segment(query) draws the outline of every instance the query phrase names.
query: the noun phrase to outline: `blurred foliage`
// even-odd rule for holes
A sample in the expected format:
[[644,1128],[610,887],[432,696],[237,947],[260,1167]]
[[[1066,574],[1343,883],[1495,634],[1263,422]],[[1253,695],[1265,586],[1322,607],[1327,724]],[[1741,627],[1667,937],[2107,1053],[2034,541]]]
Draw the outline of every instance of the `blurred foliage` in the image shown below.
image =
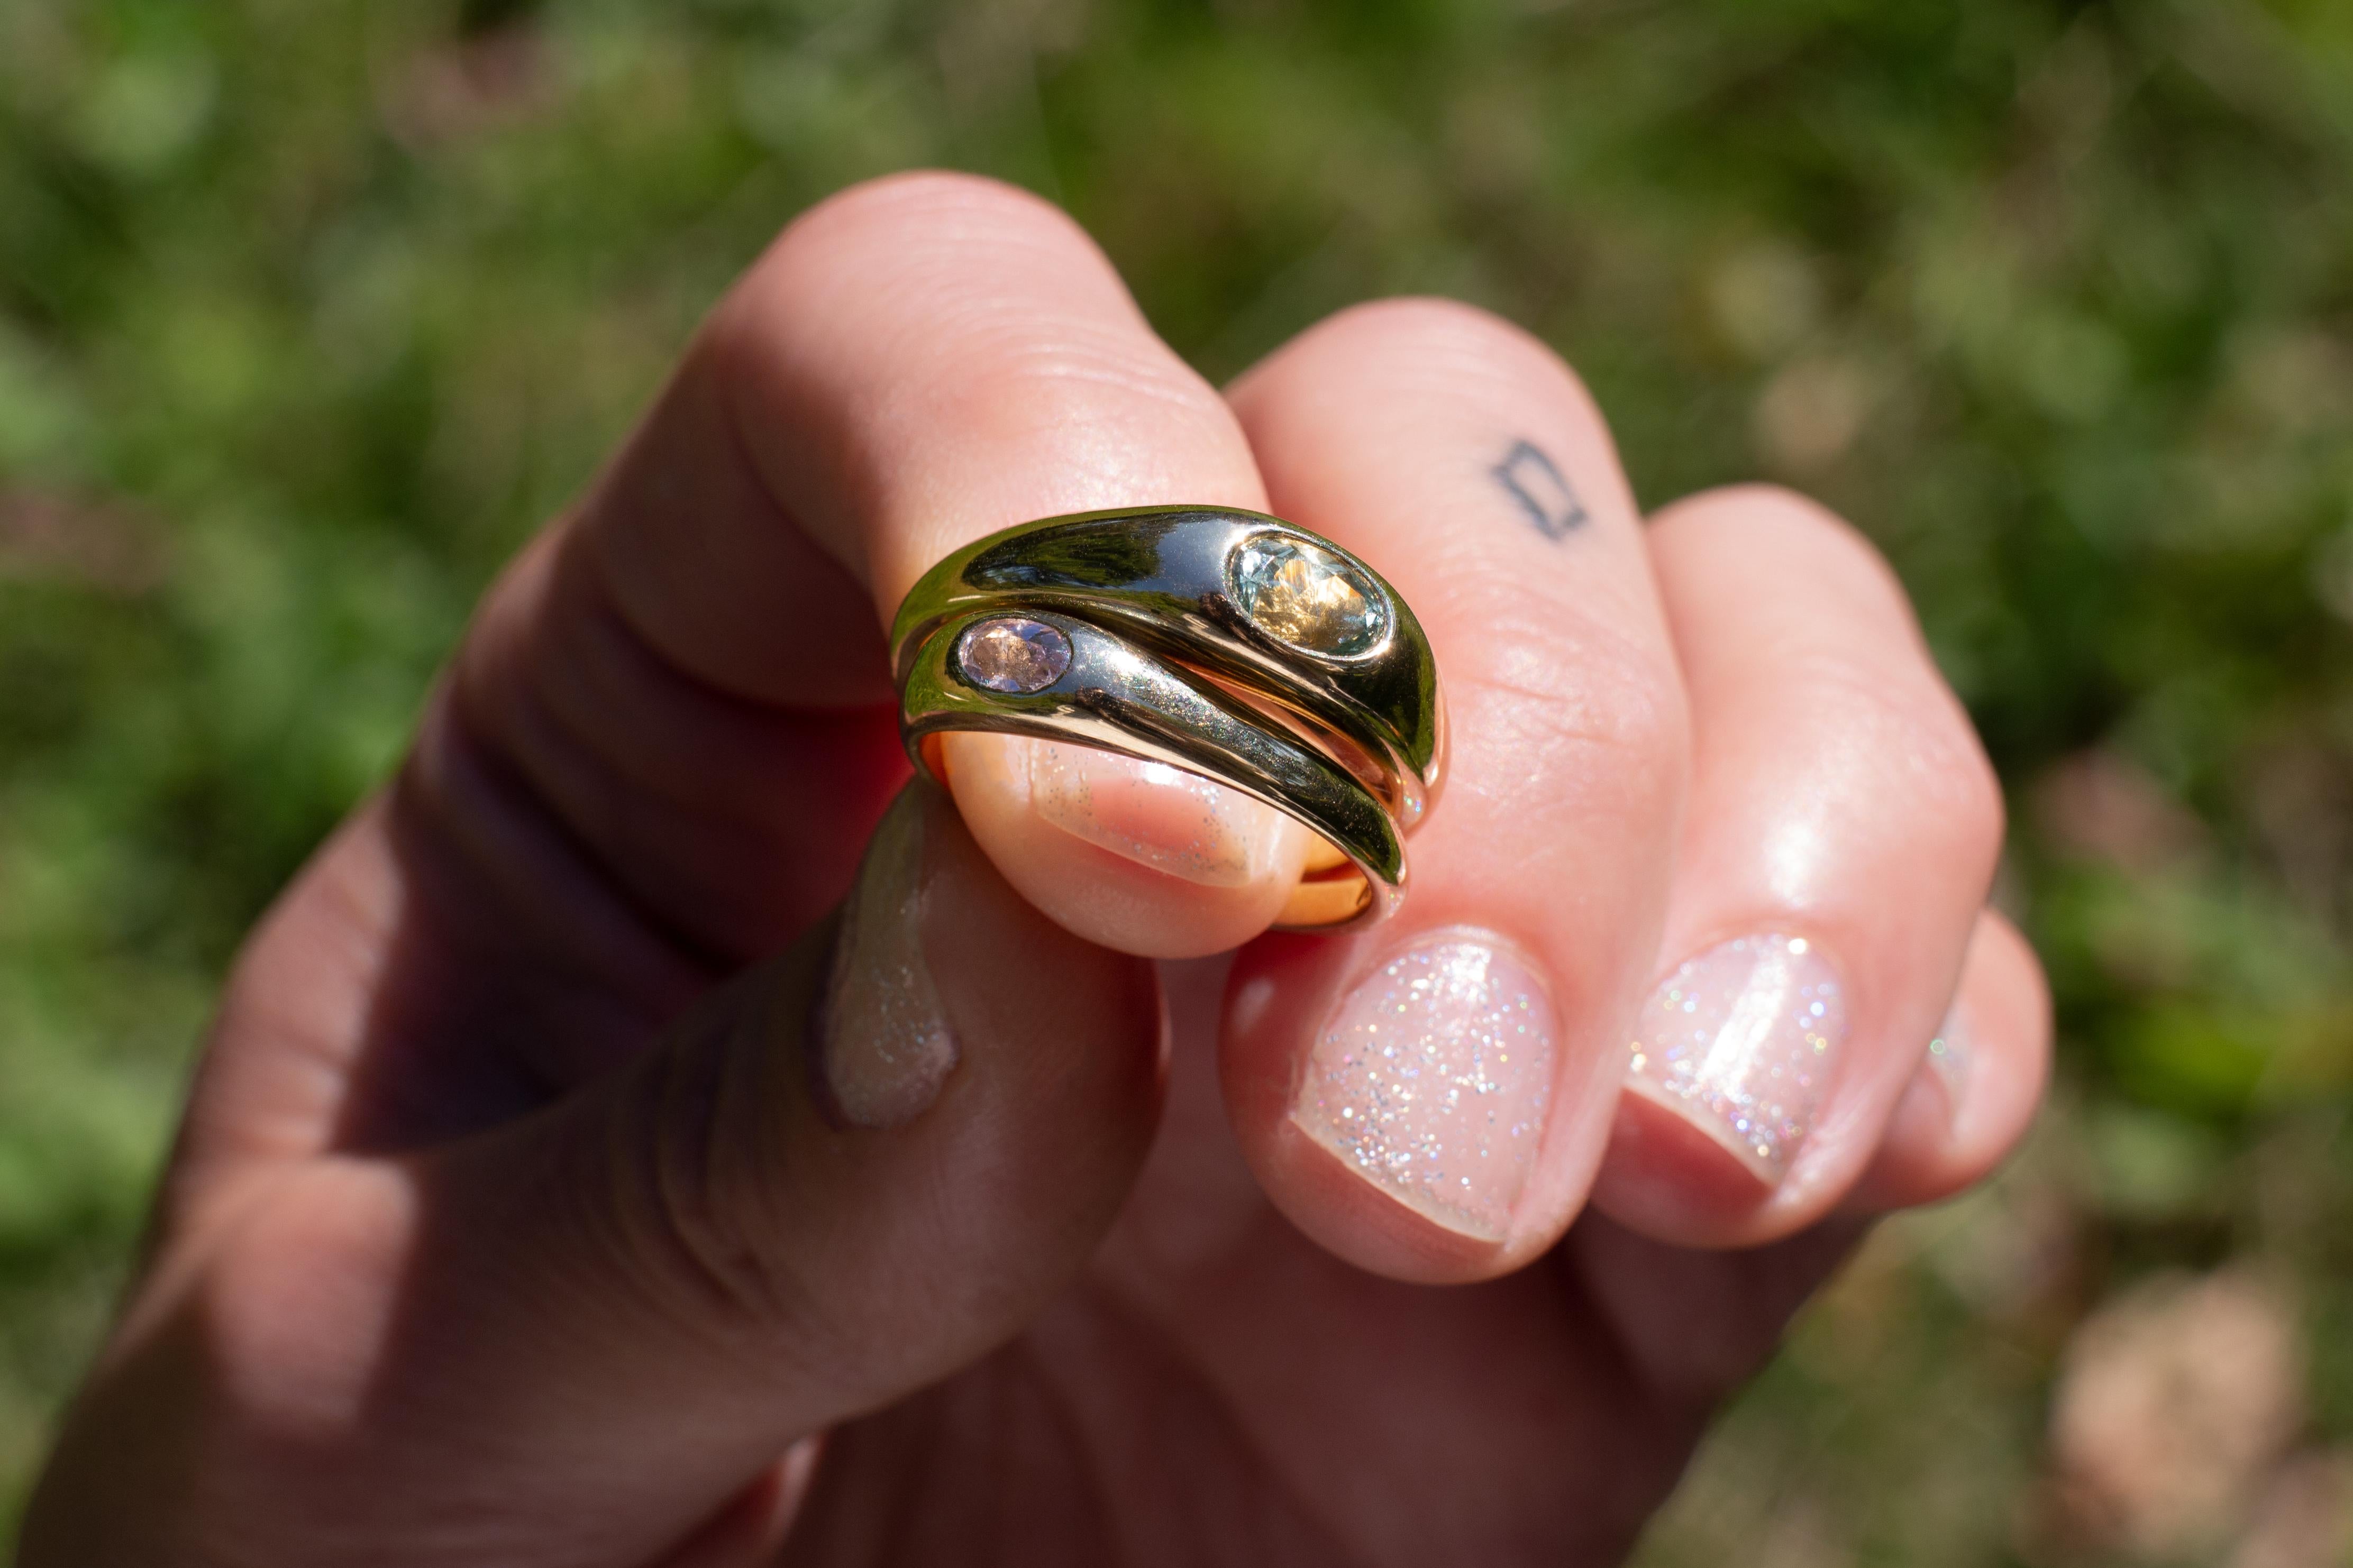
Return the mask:
[[852,179],[926,162],[994,172],[1061,201],[1101,238],[1167,339],[1214,377],[1229,374],[1326,310],[1375,293],[1442,291],[1524,321],[1578,365],[1611,417],[1645,503],[1727,479],[1778,477],[1830,500],[1886,548],[2010,784],[2017,826],[2001,890],[2050,962],[2063,1031],[2061,1093],[2035,1146],[1993,1192],[1889,1230],[1715,1438],[1648,1550],[1656,1563],[2052,1561],[2079,1555],[2039,1459],[2056,1358],[2087,1310],[2151,1269],[2234,1263],[2291,1292],[2312,1345],[2306,1446],[2353,1441],[2353,1180],[2343,1121],[2353,1070],[2353,8],[2319,0],[1873,5],[1859,0],[600,0],[362,5],[351,0],[16,0],[0,9],[0,1498],[20,1488],[126,1262],[185,1067],[236,937],[340,814],[390,765],[434,668],[496,563],[574,490],[649,396],[698,315],[789,214]]

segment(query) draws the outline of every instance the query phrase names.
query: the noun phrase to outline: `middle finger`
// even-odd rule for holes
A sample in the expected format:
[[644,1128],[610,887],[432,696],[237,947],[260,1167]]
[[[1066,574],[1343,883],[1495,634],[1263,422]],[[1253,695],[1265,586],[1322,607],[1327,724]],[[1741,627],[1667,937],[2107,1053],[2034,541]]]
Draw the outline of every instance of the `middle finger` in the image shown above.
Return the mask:
[[1445,795],[1415,840],[1414,889],[1395,921],[1340,942],[1268,938],[1244,952],[1230,988],[1223,1068],[1241,1145],[1276,1203],[1326,1246],[1377,1270],[1409,1278],[1460,1279],[1501,1272],[1547,1247],[1582,1202],[1608,1135],[1625,1037],[1657,951],[1689,750],[1683,691],[1634,505],[1603,421],[1565,365],[1528,336],[1480,311],[1434,301],[1399,301],[1352,310],[1313,330],[1251,373],[1231,394],[1277,512],[1339,541],[1378,568],[1417,609],[1448,692],[1451,756]]

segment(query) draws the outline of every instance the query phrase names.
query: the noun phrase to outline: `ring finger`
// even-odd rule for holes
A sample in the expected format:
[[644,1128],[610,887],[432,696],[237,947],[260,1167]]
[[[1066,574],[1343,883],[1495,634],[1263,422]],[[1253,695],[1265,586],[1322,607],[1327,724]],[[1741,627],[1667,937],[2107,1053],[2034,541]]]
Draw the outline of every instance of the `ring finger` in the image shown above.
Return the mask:
[[1900,584],[1861,536],[1815,505],[1784,491],[1755,487],[1708,492],[1666,509],[1649,536],[1694,717],[1693,791],[1654,985],[1630,1034],[1627,1089],[1595,1200],[1614,1216],[1664,1239],[1711,1244],[1759,1242],[1812,1222],[1844,1195],[1868,1163],[1952,996],[1989,882],[2003,822],[1999,789],[1970,724],[1929,658]]

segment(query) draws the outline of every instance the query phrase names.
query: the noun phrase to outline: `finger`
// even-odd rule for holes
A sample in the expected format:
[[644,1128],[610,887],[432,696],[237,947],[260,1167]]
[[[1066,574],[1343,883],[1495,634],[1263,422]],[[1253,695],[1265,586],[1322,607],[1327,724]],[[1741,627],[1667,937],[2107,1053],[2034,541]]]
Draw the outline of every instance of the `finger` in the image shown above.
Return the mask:
[[[247,954],[204,1076],[168,1213],[174,1241],[91,1402],[98,1430],[125,1433],[159,1381],[211,1379],[222,1441],[156,1445],[157,1463],[273,1476],[305,1456],[429,1462],[430,1477],[538,1477],[607,1475],[626,1454],[637,1476],[608,1488],[616,1542],[653,1497],[691,1500],[771,1461],[794,1431],[968,1356],[1064,1277],[1117,1200],[1150,1117],[1149,972],[1064,937],[1015,898],[959,831],[936,900],[966,952],[937,988],[966,1052],[921,1129],[858,1138],[817,1116],[783,1047],[740,1027],[642,1057],[650,1024],[747,959],[779,945],[834,887],[898,776],[878,626],[919,571],[953,544],[1039,513],[1176,497],[1250,504],[1261,499],[1246,447],[1222,403],[1154,341],[1097,251],[1043,204],[984,182],[929,176],[862,188],[797,222],[715,315],[651,416],[576,514],[524,555],[493,593],[396,790],[333,844]],[[1066,819],[1031,844],[991,847],[1072,928],[1103,909],[1154,933],[1211,942],[1258,890],[1189,882],[1087,839]],[[897,1117],[893,1087],[828,1076],[837,1118]],[[368,1517],[340,1468],[311,1489],[324,1518]],[[787,1016],[815,960],[807,950],[764,993]],[[698,1409],[693,1430],[648,1436],[647,1413]],[[482,1454],[452,1457],[427,1437],[478,1430]],[[435,1146],[397,1162],[299,1155]],[[910,1285],[912,1317],[874,1310]],[[560,1097],[620,1060],[642,1064]],[[109,1444],[79,1445],[85,1472]]]
[[[1154,335],[1102,253],[1064,216],[1032,197],[987,182],[949,175],[881,181],[825,205],[797,223],[719,310],[681,377],[682,387],[704,384],[743,452],[750,486],[792,525],[679,510],[670,454],[645,448],[587,517],[587,534],[631,623],[705,683],[775,705],[881,689],[880,627],[922,574],[950,551],[1007,526],[1053,513],[1176,500],[1258,507],[1264,498],[1246,444],[1219,396]],[[1260,930],[1279,908],[1305,853],[1305,836],[1282,816],[1229,791],[1120,757],[998,737],[956,735],[944,747],[947,779],[982,845],[1022,892],[1074,931],[1133,952],[1211,952]],[[838,610],[805,624],[772,588],[812,552],[833,566],[819,592],[847,573],[871,618],[844,628]]]
[[[272,1151],[413,1147],[491,1123],[628,1058],[678,1008],[742,964],[777,950],[838,898],[884,803],[905,775],[881,627],[904,590],[938,554],[977,535],[1046,512],[1169,499],[1253,504],[1262,499],[1247,447],[1223,402],[1154,338],[1102,256],[1065,217],[1023,193],[964,176],[913,176],[858,188],[798,219],[715,312],[646,420],[576,511],[526,551],[489,595],[394,793],[372,866],[315,885],[371,889],[353,910],[300,894],[281,918],[315,930],[357,928],[319,967],[334,984],[258,984],[233,992],[183,1148],[191,1170],[246,1150],[263,1127]],[[1139,952],[1218,947],[1262,927],[1304,852],[1299,832],[1253,802],[1093,758],[1047,759],[977,741],[950,751],[959,798],[986,847],[1022,892],[1071,930]],[[1187,860],[1224,868],[1208,882],[1158,868]]]
[[[623,1073],[512,1127],[404,1161],[327,1161],[221,1204],[132,1316],[63,1438],[26,1540],[28,1562],[179,1562],[171,1542],[213,1541],[239,1561],[291,1561],[291,1542],[409,1541],[427,1520],[455,1561],[638,1564],[692,1537],[708,1548],[767,1530],[778,1456],[799,1437],[936,1379],[1008,1336],[1079,1268],[1122,1203],[1157,1116],[1161,1023],[1150,966],[1084,943],[1045,919],[997,878],[944,800],[925,785],[904,795],[878,832],[834,942],[822,931],[714,998]],[[145,1510],[104,1507],[125,1495],[153,1500]]]
[[1222,1058],[1228,1100],[1243,1148],[1274,1201],[1324,1245],[1367,1267],[1409,1279],[1470,1279],[1510,1268],[1552,1244],[1581,1202],[1609,1124],[1626,1027],[1651,974],[1683,787],[1685,740],[1681,690],[1635,509],[1603,423],[1565,365],[1524,333],[1464,306],[1409,300],[1350,310],[1312,330],[1250,373],[1232,392],[1277,510],[1341,542],[1383,572],[1415,608],[1431,641],[1449,708],[1451,763],[1446,793],[1414,841],[1413,887],[1398,918],[1376,932],[1338,942],[1267,938],[1243,952],[1231,982]]
[[1666,510],[1649,533],[1692,707],[1694,742],[1691,799],[1653,989],[1631,1033],[1626,1091],[1595,1200],[1615,1217],[1660,1238],[1687,1244],[1750,1244],[1791,1233],[1822,1216],[1860,1176],[1950,996],[1989,880],[2001,834],[2001,796],[1972,728],[1931,662],[1899,584],[1862,538],[1810,502],[1757,487],[1707,493]]
[[1983,1181],[2025,1135],[2040,1102],[2051,1063],[2051,1002],[2041,967],[2025,941],[2006,920],[1989,910],[1979,915],[1956,995],[1892,1113],[1882,1146],[1844,1206],[1862,1212],[1879,1212],[1936,1202]]

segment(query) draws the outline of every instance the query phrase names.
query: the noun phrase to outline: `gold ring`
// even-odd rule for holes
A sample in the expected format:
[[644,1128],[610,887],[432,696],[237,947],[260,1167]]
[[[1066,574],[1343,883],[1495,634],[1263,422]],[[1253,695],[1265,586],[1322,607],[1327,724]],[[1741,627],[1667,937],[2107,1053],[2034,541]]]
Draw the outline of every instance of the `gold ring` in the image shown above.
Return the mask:
[[1405,838],[1436,801],[1445,750],[1442,703],[1434,660],[1419,625],[1400,596],[1370,567],[1321,536],[1266,513],[1208,506],[1163,506],[1083,513],[1028,522],[993,534],[944,559],[921,579],[900,607],[891,634],[903,743],[918,769],[945,784],[936,737],[950,731],[987,731],[1062,741],[1173,766],[1223,784],[1301,821],[1324,842],[1277,921],[1281,929],[1329,931],[1380,919],[1394,910],[1407,885]]

